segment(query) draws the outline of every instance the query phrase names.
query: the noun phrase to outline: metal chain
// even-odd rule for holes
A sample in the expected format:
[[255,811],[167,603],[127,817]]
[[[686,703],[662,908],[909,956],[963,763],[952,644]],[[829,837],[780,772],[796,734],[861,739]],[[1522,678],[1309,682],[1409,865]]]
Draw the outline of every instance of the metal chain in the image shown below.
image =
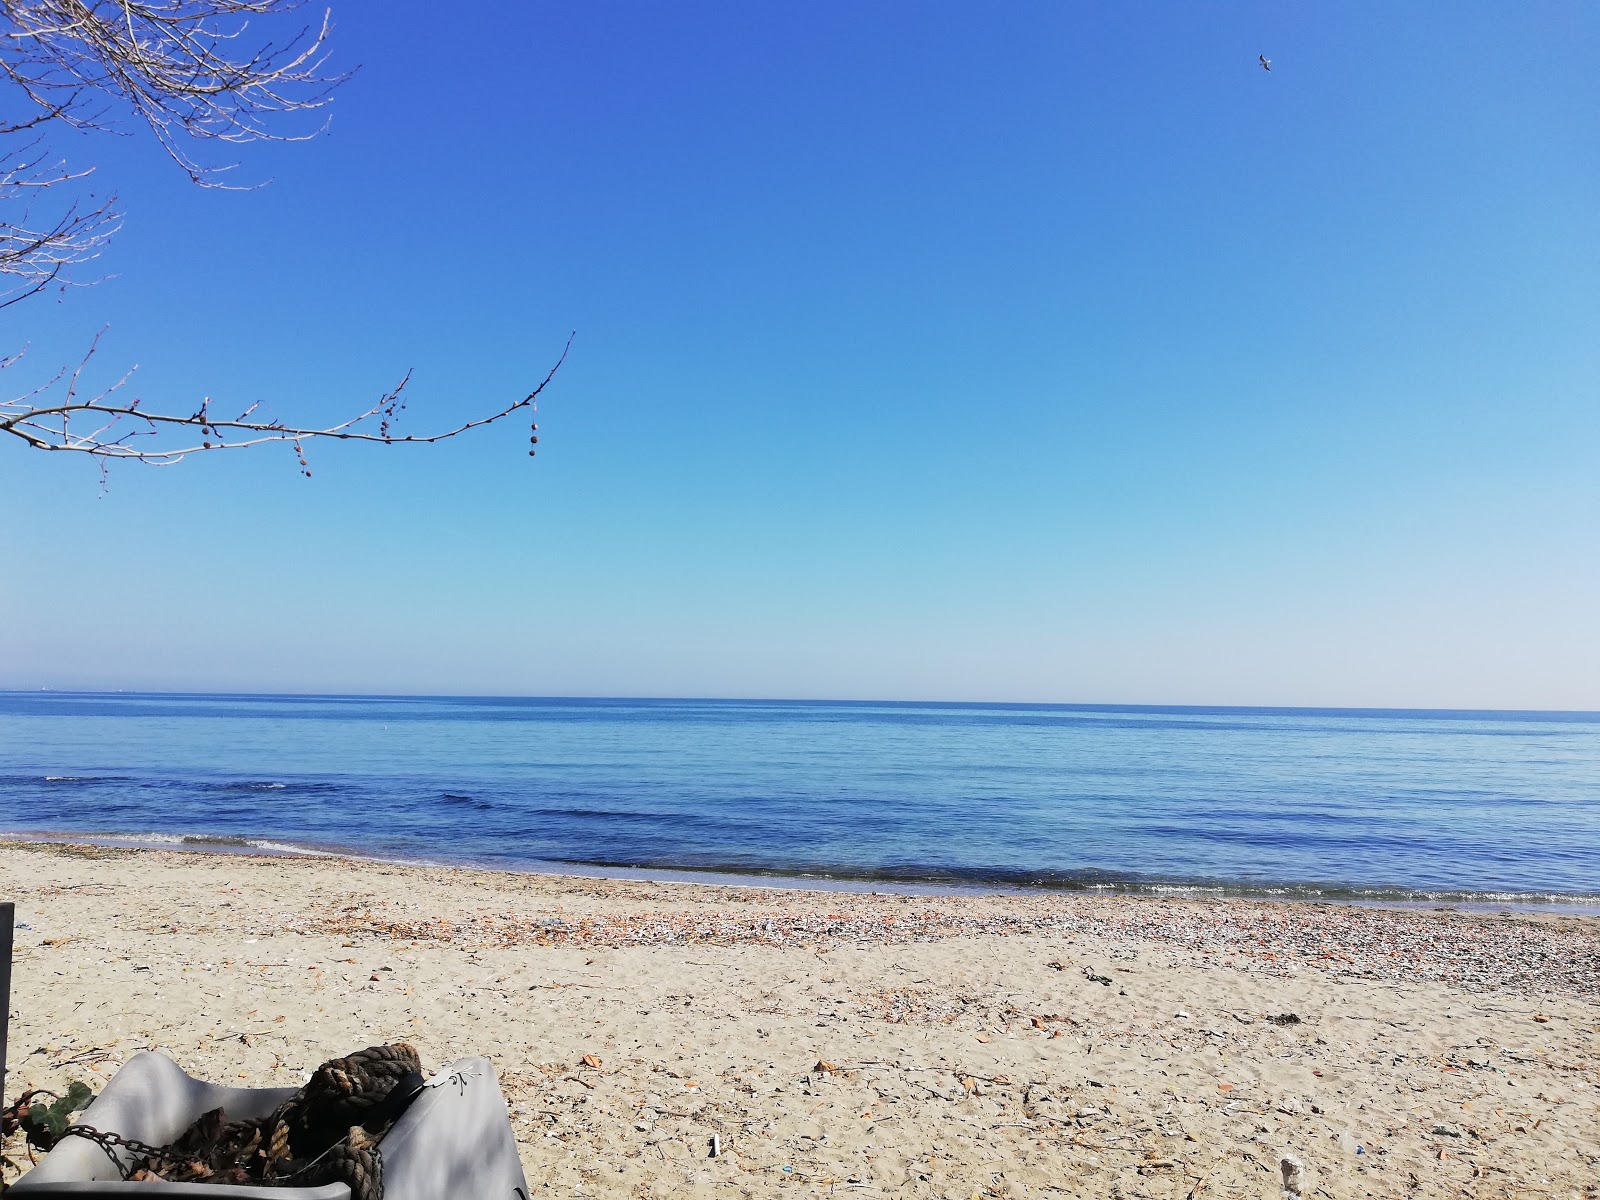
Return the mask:
[[[71,1125],[62,1133],[62,1139],[74,1136],[93,1142],[103,1150],[116,1168],[123,1181],[129,1181],[136,1165],[142,1160],[160,1159],[163,1155],[164,1148],[147,1144],[109,1131],[103,1131],[87,1125]],[[133,1154],[133,1162],[125,1164],[117,1152],[116,1147],[127,1149]]]

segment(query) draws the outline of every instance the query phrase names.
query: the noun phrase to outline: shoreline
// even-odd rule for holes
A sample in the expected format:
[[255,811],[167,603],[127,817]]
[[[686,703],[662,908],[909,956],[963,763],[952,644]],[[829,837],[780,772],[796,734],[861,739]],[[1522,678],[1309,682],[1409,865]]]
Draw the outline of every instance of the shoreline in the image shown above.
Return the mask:
[[[1041,936],[1059,932],[1114,934],[1210,954],[1222,947],[1240,958],[1315,967],[1360,964],[1363,977],[1382,979],[1426,977],[1475,990],[1552,991],[1600,1000],[1600,914],[1467,907],[1462,905],[1354,903],[1275,896],[1197,896],[1050,890],[889,891],[776,885],[770,880],[629,878],[576,872],[535,872],[447,863],[415,863],[331,853],[256,853],[235,846],[108,846],[92,842],[0,841],[0,862],[11,852],[92,861],[143,861],[182,869],[185,860],[224,868],[236,864],[376,872],[380,877],[449,882],[452,887],[571,897],[615,896],[651,899],[704,914],[757,905],[806,914],[773,931],[711,923],[683,934],[682,944],[772,945],[793,939],[831,945],[865,932],[882,945],[948,940],[972,935]],[[617,923],[586,921],[580,931],[507,913],[469,923],[487,945],[564,944],[614,948],[659,942],[648,920]],[[1499,958],[1486,955],[1482,945],[1460,945],[1456,932],[1471,931],[1478,942],[1521,929],[1535,944],[1519,956],[1498,945]],[[386,934],[408,926],[384,919],[372,927]],[[818,912],[827,919],[806,924]]]
[[1305,1162],[1307,1199],[1578,1197],[1600,1170],[1600,918],[1544,914],[1490,915],[1275,901],[1048,894],[925,897],[538,875],[309,857],[211,854],[31,842],[0,845],[0,877],[18,912],[11,1089],[102,1083],[135,1050],[160,1049],[197,1077],[259,1086],[299,1084],[321,1060],[381,1041],[412,1041],[430,1069],[478,1052],[493,1059],[532,1190],[589,1197],[866,1195],[1180,1200],[1275,1194],[1281,1154]]
[[1580,894],[1298,884],[1261,886],[1149,881],[1032,883],[851,874],[819,874],[754,867],[743,871],[691,866],[640,866],[600,862],[575,862],[529,859],[523,865],[472,859],[391,856],[347,846],[228,834],[41,831],[0,830],[0,844],[85,845],[252,857],[333,858],[405,867],[470,870],[522,875],[835,893],[922,896],[1095,896],[1161,899],[1234,900],[1402,909],[1448,909],[1468,913],[1535,913],[1600,918],[1600,894]]

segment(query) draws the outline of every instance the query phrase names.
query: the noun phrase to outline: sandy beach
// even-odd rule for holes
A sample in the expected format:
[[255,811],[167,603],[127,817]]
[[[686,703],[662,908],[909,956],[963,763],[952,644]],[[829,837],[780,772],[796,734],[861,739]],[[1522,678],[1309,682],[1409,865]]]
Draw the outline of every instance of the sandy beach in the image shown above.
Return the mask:
[[0,845],[0,896],[18,903],[8,1092],[84,1079],[97,1089],[131,1053],[159,1048],[193,1074],[223,1083],[297,1084],[320,1060],[383,1041],[409,1040],[431,1069],[465,1053],[489,1055],[500,1075],[533,1194],[592,1197],[826,1195],[1151,1197],[1278,1196],[1285,1153],[1305,1163],[1303,1194],[1330,1197],[1600,1197],[1600,922],[1592,918],[1070,895],[909,897],[551,877],[308,858],[277,858],[11,843]]

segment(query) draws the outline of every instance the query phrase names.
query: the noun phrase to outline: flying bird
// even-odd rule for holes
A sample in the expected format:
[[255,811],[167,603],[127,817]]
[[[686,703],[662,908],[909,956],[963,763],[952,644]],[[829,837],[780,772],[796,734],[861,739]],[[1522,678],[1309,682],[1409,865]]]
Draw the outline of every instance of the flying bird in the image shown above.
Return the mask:
[[1271,60],[1262,55],[1258,55],[1259,62],[1263,69],[1269,72],[1271,71]]

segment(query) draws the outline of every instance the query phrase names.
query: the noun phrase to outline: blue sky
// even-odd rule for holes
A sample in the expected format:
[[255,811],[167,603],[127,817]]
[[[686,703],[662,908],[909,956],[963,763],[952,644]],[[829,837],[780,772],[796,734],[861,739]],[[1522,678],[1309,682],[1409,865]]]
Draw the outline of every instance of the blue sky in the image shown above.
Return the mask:
[[103,374],[134,364],[145,404],[267,400],[281,417],[335,419],[415,370],[406,428],[420,433],[497,406],[536,383],[576,328],[572,357],[542,401],[538,459],[515,424],[434,448],[316,447],[309,481],[273,448],[155,470],[121,464],[102,497],[94,465],[0,445],[3,686],[354,692],[852,697],[1110,702],[1600,708],[1600,73],[1600,13],[1590,4],[508,5],[464,16],[399,1],[335,5],[335,62],[361,70],[339,94],[327,137],[246,149],[242,173],[271,184],[243,194],[194,189],[142,136],[61,143],[119,193],[128,218],[93,287],[0,312],[6,346],[30,344],[27,372],[75,359],[101,325]]

